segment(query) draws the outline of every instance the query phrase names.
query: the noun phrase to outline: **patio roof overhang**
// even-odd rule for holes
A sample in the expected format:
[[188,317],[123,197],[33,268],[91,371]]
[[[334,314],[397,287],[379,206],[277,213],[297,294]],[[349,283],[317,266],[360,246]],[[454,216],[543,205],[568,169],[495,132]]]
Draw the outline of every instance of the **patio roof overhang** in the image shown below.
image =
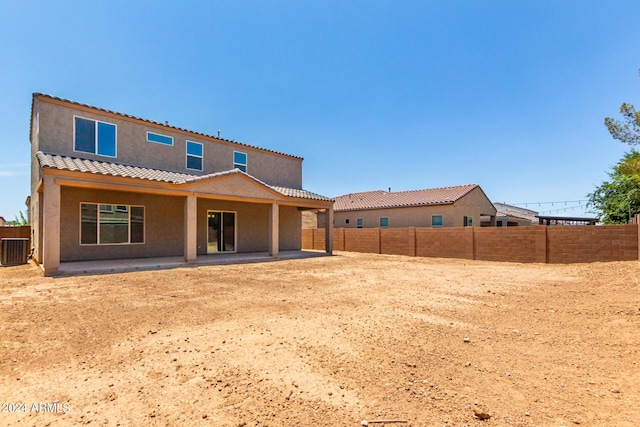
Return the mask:
[[[250,203],[270,204],[269,217],[269,255],[277,257],[279,250],[279,206],[293,206],[302,209],[325,209],[328,223],[333,223],[333,200],[323,196],[301,189],[271,186],[237,169],[206,175],[192,175],[110,163],[87,160],[38,152],[36,156],[40,164],[42,176],[38,191],[44,195],[42,204],[44,230],[43,267],[46,276],[56,274],[60,263],[60,187],[71,187],[110,191],[115,191],[150,194],[184,198],[185,207],[184,226],[185,230],[184,257],[186,262],[191,263],[196,261],[197,235],[196,231],[197,217],[197,200],[202,198]],[[332,253],[333,227],[326,227],[326,253]]]

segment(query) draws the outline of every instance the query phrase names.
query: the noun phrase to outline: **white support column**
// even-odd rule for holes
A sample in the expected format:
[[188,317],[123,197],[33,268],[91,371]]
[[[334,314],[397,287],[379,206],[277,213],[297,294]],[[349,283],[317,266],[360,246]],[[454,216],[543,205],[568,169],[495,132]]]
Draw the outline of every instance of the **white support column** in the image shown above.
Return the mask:
[[188,195],[185,200],[184,211],[184,257],[186,262],[191,263],[195,263],[197,255],[197,197],[193,195]]
[[44,201],[40,209],[43,209],[43,243],[42,266],[45,276],[49,276],[57,274],[60,264],[60,220],[61,198],[60,186],[55,181],[54,177],[45,174],[43,178],[43,197]]
[[271,205],[269,216],[269,255],[273,257],[277,256],[279,252],[279,206],[276,200]]
[[333,250],[333,241],[334,221],[334,217],[333,206],[326,209],[325,214],[325,249],[327,254],[332,254]]

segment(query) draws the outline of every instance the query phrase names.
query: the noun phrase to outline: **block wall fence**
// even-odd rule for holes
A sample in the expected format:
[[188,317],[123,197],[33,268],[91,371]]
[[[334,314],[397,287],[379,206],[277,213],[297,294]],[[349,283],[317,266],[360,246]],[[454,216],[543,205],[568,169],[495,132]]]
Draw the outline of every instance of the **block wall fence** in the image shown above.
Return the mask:
[[[628,224],[624,225],[594,226],[566,226],[492,227],[412,228],[368,228],[356,229],[334,228],[334,250],[343,251],[427,257],[457,258],[475,260],[532,263],[579,263],[586,262],[639,260],[639,243],[640,224]],[[325,250],[325,229],[303,229],[302,234],[302,249]]]

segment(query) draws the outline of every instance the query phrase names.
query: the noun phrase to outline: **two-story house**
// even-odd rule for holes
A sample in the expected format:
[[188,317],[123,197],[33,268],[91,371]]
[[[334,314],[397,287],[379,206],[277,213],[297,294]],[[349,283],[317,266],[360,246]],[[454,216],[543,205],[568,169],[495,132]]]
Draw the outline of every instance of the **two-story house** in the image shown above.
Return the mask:
[[[184,256],[186,262],[193,263],[199,255],[222,253],[267,252],[276,257],[280,251],[301,249],[301,211],[309,209],[327,209],[328,221],[332,220],[333,203],[331,199],[302,189],[302,158],[168,125],[35,92],[32,99],[31,130],[32,162],[30,219],[32,227],[33,257],[43,268],[45,275],[57,274],[61,262],[132,258]],[[327,252],[331,252],[332,239],[328,238]]]

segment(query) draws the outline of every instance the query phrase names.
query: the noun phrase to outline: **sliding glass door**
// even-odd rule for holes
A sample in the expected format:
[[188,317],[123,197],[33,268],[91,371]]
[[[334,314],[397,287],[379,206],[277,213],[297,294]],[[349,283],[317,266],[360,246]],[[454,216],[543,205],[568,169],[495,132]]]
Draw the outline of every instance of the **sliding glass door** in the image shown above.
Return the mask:
[[208,211],[207,253],[232,252],[236,251],[236,212],[214,211]]

